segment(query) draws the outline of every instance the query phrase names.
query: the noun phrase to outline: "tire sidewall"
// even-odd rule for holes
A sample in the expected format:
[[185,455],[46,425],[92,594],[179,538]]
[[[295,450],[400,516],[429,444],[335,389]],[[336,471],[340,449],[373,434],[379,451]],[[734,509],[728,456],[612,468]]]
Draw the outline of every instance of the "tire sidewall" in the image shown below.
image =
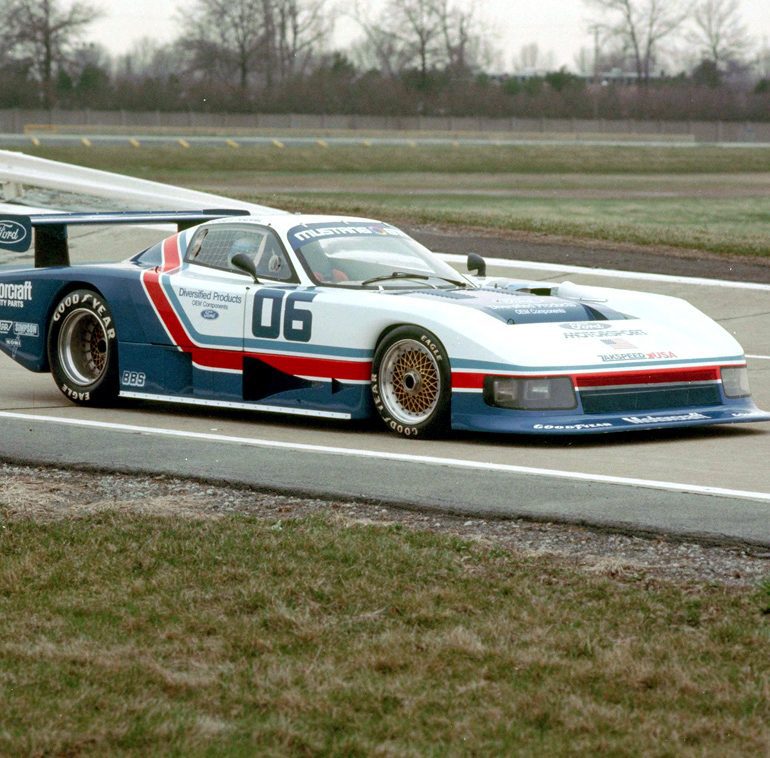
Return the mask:
[[[393,330],[382,339],[376,349],[372,366],[371,383],[371,395],[375,409],[380,419],[390,431],[404,437],[415,438],[436,436],[448,431],[451,402],[451,369],[446,351],[440,341],[428,330],[415,326],[402,326]],[[393,418],[381,396],[382,360],[392,345],[407,339],[414,340],[429,350],[436,361],[439,372],[440,386],[438,402],[428,418],[418,423],[406,423]]]
[[[76,403],[98,405],[113,402],[117,395],[118,386],[117,337],[113,316],[106,300],[97,292],[87,289],[76,289],[60,297],[51,315],[48,336],[48,356],[50,369],[58,388],[67,398]],[[107,341],[107,368],[96,381],[86,385],[82,385],[73,381],[62,367],[59,355],[59,336],[68,316],[78,310],[86,310],[100,322]]]

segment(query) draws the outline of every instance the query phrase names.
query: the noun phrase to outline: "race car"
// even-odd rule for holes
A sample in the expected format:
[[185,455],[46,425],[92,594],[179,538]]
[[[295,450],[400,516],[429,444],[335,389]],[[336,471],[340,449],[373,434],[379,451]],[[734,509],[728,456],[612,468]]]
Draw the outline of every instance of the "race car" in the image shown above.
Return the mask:
[[[393,225],[366,218],[214,210],[206,211],[8,216],[0,218],[0,249],[25,250],[34,236],[35,268],[4,267],[0,274],[0,349],[32,372],[51,372],[60,391],[75,404],[106,405],[125,398],[344,419],[379,416],[388,430],[411,438],[457,430],[506,433],[566,435],[770,420],[751,400],[745,354],[732,336],[704,314],[681,299],[624,290],[487,277],[483,259],[469,255],[469,274],[461,273]],[[121,263],[69,266],[67,229],[75,224],[175,223],[178,231]]]

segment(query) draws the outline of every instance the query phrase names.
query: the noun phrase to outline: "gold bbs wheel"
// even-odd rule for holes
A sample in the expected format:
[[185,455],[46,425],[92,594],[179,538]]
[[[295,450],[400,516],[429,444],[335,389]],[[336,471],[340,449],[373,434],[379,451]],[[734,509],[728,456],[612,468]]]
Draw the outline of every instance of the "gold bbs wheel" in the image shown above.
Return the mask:
[[385,355],[381,364],[382,382],[382,399],[391,414],[399,421],[405,423],[420,423],[426,420],[434,410],[438,402],[441,383],[437,361],[427,348],[412,340],[403,340],[391,346]]
[[375,356],[372,381],[372,394],[375,406],[386,426],[397,434],[412,437],[442,430],[448,418],[449,406],[449,369],[447,356],[443,348],[434,336],[415,327],[400,327],[390,334],[377,349]]

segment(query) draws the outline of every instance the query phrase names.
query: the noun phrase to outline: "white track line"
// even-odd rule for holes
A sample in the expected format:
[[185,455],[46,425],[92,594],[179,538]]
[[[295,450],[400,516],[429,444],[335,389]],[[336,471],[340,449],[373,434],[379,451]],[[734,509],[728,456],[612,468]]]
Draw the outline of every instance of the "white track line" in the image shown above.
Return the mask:
[[0,418],[16,419],[31,422],[55,424],[112,431],[122,433],[129,433],[171,437],[208,442],[214,442],[270,449],[280,449],[349,457],[392,461],[433,466],[539,476],[579,481],[629,486],[693,494],[765,501],[770,503],[770,492],[757,492],[705,486],[694,484],[669,482],[531,467],[430,456],[370,451],[340,447],[289,442],[159,428],[11,412],[0,412]]
[[[747,289],[763,291],[770,291],[770,284],[743,282],[703,278],[678,276],[649,273],[641,273],[609,269],[528,261],[493,258],[486,258],[487,265],[504,268],[512,268],[541,271],[570,273],[646,281],[654,281],[692,285],[696,286],[727,287],[738,289]],[[465,263],[466,256],[454,254],[447,254],[441,253],[440,257],[450,263]]]

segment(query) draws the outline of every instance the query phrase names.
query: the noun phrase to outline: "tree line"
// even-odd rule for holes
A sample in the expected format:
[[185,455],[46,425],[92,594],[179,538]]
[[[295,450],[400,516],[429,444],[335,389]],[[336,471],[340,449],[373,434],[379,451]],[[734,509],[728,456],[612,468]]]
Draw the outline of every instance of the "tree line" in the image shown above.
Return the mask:
[[594,46],[579,53],[574,72],[553,67],[535,42],[525,46],[507,66],[490,40],[494,37],[477,12],[451,0],[387,0],[376,14],[363,2],[353,1],[349,11],[361,31],[358,41],[339,51],[329,46],[334,33],[331,0],[191,0],[179,14],[179,39],[163,45],[144,38],[127,54],[115,56],[88,35],[103,11],[86,0],[0,0],[0,22],[5,32],[0,44],[0,107],[353,114],[666,119],[770,120],[770,52],[756,45],[741,18],[737,0],[584,0]]

